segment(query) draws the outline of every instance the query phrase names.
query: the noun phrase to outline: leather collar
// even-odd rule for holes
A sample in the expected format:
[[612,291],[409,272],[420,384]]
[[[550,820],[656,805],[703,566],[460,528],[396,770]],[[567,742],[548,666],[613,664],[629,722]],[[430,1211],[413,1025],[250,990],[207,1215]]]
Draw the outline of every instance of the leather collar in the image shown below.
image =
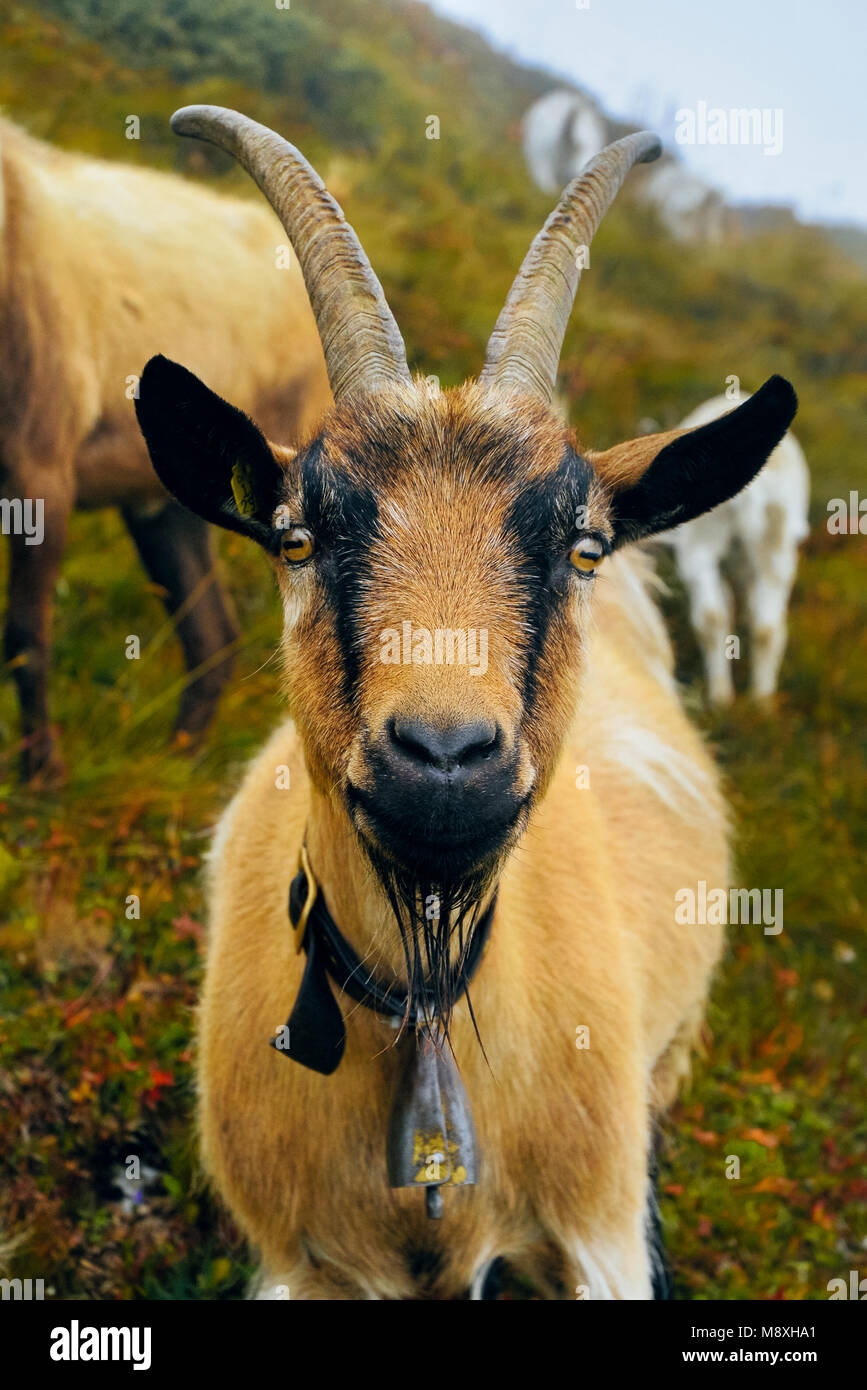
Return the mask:
[[[296,1001],[286,1025],[271,1042],[272,1047],[305,1066],[325,1075],[333,1074],[342,1059],[346,1041],[344,1019],[328,981],[378,1015],[401,1021],[406,1018],[410,1028],[417,1028],[420,1022],[414,1009],[407,1010],[407,992],[400,985],[382,983],[372,974],[337,927],[310,866],[305,846],[301,850],[299,870],[290,885],[288,916],[297,938],[297,951],[306,951],[306,964]],[[496,901],[496,894],[473,932],[466,966],[459,979],[454,980],[454,998],[460,998],[478,967],[490,932]]]
[[[449,1044],[444,1043],[436,1024],[407,1009],[407,991],[396,985],[385,986],[372,975],[336,926],[312,872],[306,852],[302,846],[299,870],[289,888],[289,918],[297,937],[297,949],[307,952],[302,980],[289,1021],[270,1042],[275,1049],[317,1073],[330,1076],[341,1062],[346,1044],[345,1020],[328,981],[377,1014],[407,1022],[413,1045],[404,1046],[391,1107],[386,1142],[386,1166],[390,1187],[423,1189],[428,1218],[440,1219],[444,1213],[442,1188],[475,1185],[481,1172],[477,1140],[470,1103]],[[479,963],[492,925],[496,895],[473,932],[466,968],[458,979],[453,979],[454,998],[462,996]]]

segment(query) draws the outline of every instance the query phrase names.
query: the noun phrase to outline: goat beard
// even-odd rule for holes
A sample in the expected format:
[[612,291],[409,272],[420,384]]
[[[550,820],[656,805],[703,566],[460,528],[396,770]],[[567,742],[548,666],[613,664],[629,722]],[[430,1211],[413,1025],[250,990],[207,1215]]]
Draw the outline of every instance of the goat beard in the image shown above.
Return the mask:
[[423,877],[385,857],[377,848],[363,839],[363,848],[386,894],[401,937],[407,973],[407,1009],[403,1026],[408,1024],[411,1016],[429,1029],[435,1041],[451,1047],[450,1030],[453,1007],[458,998],[465,993],[476,1037],[481,1042],[469,992],[466,973],[484,902],[498,876],[499,862],[458,878],[435,881]]

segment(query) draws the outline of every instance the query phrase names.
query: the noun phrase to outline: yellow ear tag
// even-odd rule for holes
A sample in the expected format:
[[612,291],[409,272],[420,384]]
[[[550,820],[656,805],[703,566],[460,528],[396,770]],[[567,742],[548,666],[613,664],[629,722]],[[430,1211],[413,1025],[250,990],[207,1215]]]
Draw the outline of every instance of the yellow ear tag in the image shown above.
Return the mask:
[[257,506],[255,489],[253,484],[252,471],[248,464],[236,463],[233,468],[231,476],[231,489],[239,514],[249,517],[256,515]]

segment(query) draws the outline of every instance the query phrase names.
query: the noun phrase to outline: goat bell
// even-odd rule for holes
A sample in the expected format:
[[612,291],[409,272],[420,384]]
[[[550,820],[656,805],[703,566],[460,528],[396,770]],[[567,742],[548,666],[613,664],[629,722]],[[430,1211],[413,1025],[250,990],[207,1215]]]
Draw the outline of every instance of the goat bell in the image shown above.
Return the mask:
[[435,1033],[426,1025],[419,1024],[407,1039],[404,1064],[391,1111],[387,1143],[388,1180],[393,1188],[416,1187],[425,1189],[427,1216],[436,1219],[443,1215],[442,1187],[476,1184],[478,1171],[477,1140],[467,1095],[451,1050],[440,1035]]

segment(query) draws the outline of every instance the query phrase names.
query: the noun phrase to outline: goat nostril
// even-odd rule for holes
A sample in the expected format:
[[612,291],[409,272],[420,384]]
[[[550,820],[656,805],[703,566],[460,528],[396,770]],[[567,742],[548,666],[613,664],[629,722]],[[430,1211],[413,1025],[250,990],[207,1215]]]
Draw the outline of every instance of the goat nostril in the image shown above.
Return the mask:
[[499,727],[491,721],[480,721],[443,728],[412,719],[396,718],[389,723],[387,732],[392,743],[398,747],[402,754],[441,771],[450,771],[488,760],[499,750],[501,739]]
[[429,753],[424,741],[419,732],[425,726],[416,726],[413,722],[392,720],[387,728],[391,741],[396,744],[407,753],[423,761],[430,761]]
[[468,746],[460,761],[464,764],[472,760],[487,761],[499,750],[500,742],[499,729],[487,741],[480,741]]

